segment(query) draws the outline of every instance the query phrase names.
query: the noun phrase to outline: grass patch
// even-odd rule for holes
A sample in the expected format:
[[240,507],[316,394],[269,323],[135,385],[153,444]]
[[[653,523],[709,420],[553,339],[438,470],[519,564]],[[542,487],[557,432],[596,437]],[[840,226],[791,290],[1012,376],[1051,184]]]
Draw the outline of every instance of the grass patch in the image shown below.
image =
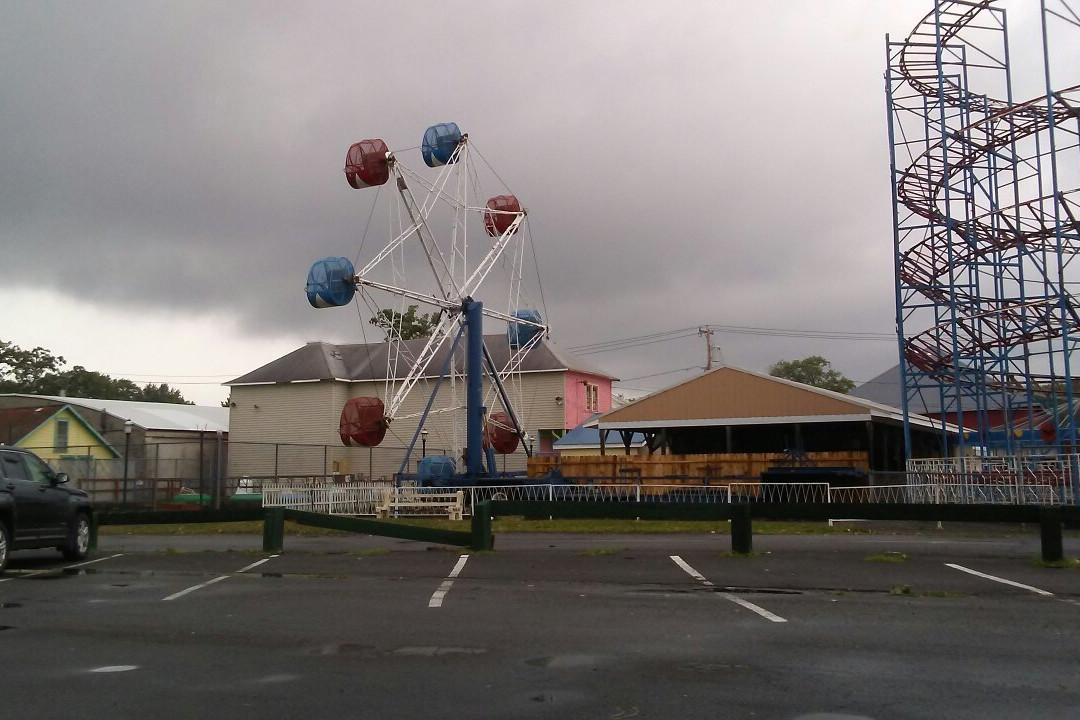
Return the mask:
[[1042,568],[1065,569],[1080,569],[1080,558],[1066,558],[1056,561],[1046,561],[1040,558],[1034,558],[1032,562],[1034,566]]
[[923,591],[919,591],[913,590],[909,585],[898,585],[891,587],[888,591],[888,595],[898,596],[940,598],[954,598],[966,596],[965,594],[956,592],[935,590]]
[[[693,521],[586,519],[529,520],[521,517],[505,516],[492,521],[493,533],[639,534],[730,534],[730,523],[726,521]],[[99,534],[104,536],[149,535],[262,534],[263,522],[258,520],[237,522],[128,525],[107,525],[99,527]],[[764,535],[812,535],[870,533],[866,528],[830,528],[826,522],[790,522],[756,521],[753,526],[754,533]],[[470,531],[471,520],[454,521],[434,518],[390,518],[383,522],[447,530]],[[285,529],[286,535],[304,537],[331,536],[348,536],[354,533],[302,525],[286,520]]]
[[383,555],[388,554],[389,550],[382,548],[371,548],[353,553],[357,558]]
[[628,549],[624,547],[601,547],[584,550],[576,553],[579,556],[587,556],[589,557],[615,555],[621,553]]
[[[214,523],[188,523],[132,525],[109,525],[99,526],[99,536],[152,535],[161,536],[232,534],[259,535],[263,534],[263,520]],[[305,537],[328,536],[347,536],[355,533],[301,525],[291,521],[285,521],[285,533],[292,536]]]
[[899,552],[886,552],[882,553],[869,555],[864,558],[864,561],[868,562],[891,563],[901,563],[906,561],[908,557],[905,553]]
[[939,590],[935,591],[922,591],[915,594],[921,597],[944,598],[952,598],[965,597],[965,593],[949,591],[942,591]]

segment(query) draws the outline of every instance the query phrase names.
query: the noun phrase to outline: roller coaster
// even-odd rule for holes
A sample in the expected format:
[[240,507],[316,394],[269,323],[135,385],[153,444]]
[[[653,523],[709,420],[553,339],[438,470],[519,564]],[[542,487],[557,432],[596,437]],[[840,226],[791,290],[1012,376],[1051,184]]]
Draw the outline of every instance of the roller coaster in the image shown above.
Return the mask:
[[[887,40],[886,86],[893,200],[896,310],[904,417],[928,407],[941,408],[943,441],[950,450],[1001,454],[1076,453],[1080,387],[1072,355],[1080,339],[1080,307],[1075,260],[1080,253],[1080,84],[1053,90],[1052,76],[1080,75],[1080,15],[1068,0],[1014,1],[1038,48],[1011,48],[1007,10],[998,0],[938,1],[902,42]],[[968,430],[958,435],[947,433],[947,420]],[[905,420],[906,456],[912,457],[911,434]],[[1036,95],[1013,98],[1022,86]],[[1023,85],[1021,69],[1034,79]]]

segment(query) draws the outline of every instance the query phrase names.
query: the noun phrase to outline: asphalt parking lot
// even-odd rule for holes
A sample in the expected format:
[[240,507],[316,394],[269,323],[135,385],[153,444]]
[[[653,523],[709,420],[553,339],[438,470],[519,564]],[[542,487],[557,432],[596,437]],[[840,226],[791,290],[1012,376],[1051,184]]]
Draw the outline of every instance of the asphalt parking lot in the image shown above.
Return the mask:
[[[757,536],[753,557],[732,557],[724,535],[505,535],[490,554],[368,536],[287,538],[284,553],[272,557],[260,551],[261,537],[237,535],[177,536],[104,535],[91,562],[71,565],[52,552],[16,553],[0,584],[0,691],[6,717],[119,718],[156,713],[162,718],[255,717],[596,718],[1075,718],[1080,707],[1080,570],[1037,567],[1038,537],[964,538],[927,535]],[[1066,554],[1080,556],[1080,539],[1066,538]]]

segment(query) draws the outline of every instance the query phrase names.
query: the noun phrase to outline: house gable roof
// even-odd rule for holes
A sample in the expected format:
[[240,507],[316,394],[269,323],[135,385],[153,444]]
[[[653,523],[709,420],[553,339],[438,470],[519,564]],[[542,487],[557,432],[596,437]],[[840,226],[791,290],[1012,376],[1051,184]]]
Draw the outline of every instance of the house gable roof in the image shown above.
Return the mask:
[[[855,397],[739,368],[723,366],[645,397],[624,407],[607,413],[598,420],[598,426],[605,429],[752,424],[803,422],[854,421],[875,418],[902,419],[902,413],[896,408]],[[916,424],[931,426],[931,421],[924,418],[912,418]]]
[[7,408],[0,409],[0,444],[15,445],[57,413],[64,409],[57,406],[36,406],[32,407]]
[[115,457],[121,457],[118,451],[89,423],[71,406],[66,404],[61,406],[55,405],[0,409],[0,443],[11,445],[15,445],[51,419],[63,414],[71,418],[81,426],[106,450]]
[[[346,344],[338,345],[322,342],[311,342],[259,368],[226,383],[228,386],[331,380],[356,382],[386,379],[391,347],[390,343]],[[521,364],[521,372],[538,372],[572,370],[615,380],[611,375],[564,350],[548,339],[544,339],[526,353]],[[506,334],[484,336],[484,341],[496,366],[504,367],[512,354]],[[412,364],[406,358],[416,358],[422,351],[427,338],[404,341],[401,356],[403,369]],[[435,355],[428,366],[427,377],[436,376],[445,363],[450,347],[444,345]]]

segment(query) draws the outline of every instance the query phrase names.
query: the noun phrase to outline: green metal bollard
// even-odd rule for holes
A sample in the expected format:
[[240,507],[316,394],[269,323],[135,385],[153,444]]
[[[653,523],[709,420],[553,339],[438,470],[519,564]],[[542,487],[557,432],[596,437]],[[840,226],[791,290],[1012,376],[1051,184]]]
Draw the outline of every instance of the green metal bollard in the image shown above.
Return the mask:
[[97,515],[92,515],[90,525],[89,548],[91,550],[98,550],[98,532],[99,528]]
[[471,525],[471,550],[492,550],[494,546],[494,540],[491,530],[491,505],[489,499],[474,504]]
[[265,511],[264,521],[263,544],[263,550],[266,552],[281,552],[283,549],[284,527],[284,508],[270,508]]
[[1064,559],[1062,526],[1063,522],[1060,508],[1052,507],[1044,507],[1039,509],[1039,515],[1041,535],[1041,557],[1044,562],[1058,562]]
[[746,555],[752,553],[752,531],[751,508],[750,504],[736,504],[732,506],[731,529],[731,549],[733,553]]

